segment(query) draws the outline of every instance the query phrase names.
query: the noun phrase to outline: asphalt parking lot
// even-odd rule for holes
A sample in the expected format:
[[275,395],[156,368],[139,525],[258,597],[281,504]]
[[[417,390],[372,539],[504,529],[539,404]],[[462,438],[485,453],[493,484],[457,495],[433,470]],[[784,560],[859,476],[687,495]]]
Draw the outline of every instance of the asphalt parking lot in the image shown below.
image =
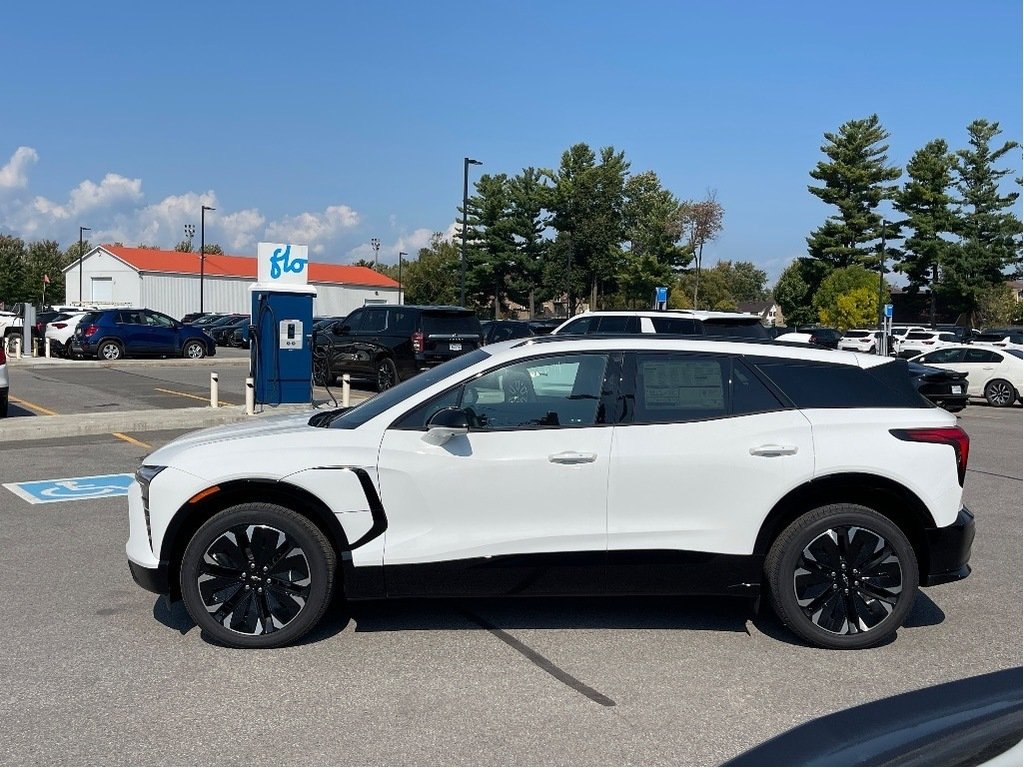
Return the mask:
[[[978,516],[970,579],[923,591],[896,640],[878,649],[842,653],[806,647],[771,618],[753,620],[747,602],[667,598],[400,601],[339,606],[308,639],[296,647],[256,652],[219,648],[202,639],[179,603],[171,608],[133,584],[123,556],[127,527],[125,497],[32,505],[0,487],[0,549],[3,559],[0,677],[7,682],[0,700],[0,760],[5,764],[716,764],[806,719],[887,695],[1022,664],[1022,411],[975,405],[960,415],[973,440],[964,500]],[[143,432],[128,441],[110,435],[0,443],[0,483],[131,472],[149,450],[174,438],[178,432]],[[128,375],[87,381],[82,368],[78,400],[122,397],[113,380],[130,381],[148,407],[169,407]],[[71,407],[50,394],[68,383],[54,370],[32,370],[31,401],[56,412]],[[182,392],[212,369],[150,366],[163,383],[177,379]],[[29,369],[14,367],[11,382],[24,382]],[[222,398],[234,397],[222,371]]]

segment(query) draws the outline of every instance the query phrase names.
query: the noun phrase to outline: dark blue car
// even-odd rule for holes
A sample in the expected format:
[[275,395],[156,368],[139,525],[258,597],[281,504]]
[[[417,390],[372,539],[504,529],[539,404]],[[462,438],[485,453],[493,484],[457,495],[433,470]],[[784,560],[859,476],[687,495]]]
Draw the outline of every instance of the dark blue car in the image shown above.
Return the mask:
[[126,356],[144,355],[163,356],[179,356],[196,359],[216,355],[216,343],[200,329],[183,324],[164,314],[147,309],[111,309],[88,313],[81,319],[71,340],[71,352],[73,356],[92,357],[107,360],[116,360]]

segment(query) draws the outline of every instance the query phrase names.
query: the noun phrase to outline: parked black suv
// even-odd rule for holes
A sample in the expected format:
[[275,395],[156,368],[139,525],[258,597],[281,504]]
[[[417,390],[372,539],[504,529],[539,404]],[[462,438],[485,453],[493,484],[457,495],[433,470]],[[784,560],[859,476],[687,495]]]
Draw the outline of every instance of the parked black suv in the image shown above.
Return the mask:
[[346,373],[357,379],[370,379],[381,392],[426,369],[478,348],[482,342],[481,323],[469,309],[451,306],[378,305],[357,309],[344,319],[314,334],[313,381],[318,385],[333,384],[337,377]]

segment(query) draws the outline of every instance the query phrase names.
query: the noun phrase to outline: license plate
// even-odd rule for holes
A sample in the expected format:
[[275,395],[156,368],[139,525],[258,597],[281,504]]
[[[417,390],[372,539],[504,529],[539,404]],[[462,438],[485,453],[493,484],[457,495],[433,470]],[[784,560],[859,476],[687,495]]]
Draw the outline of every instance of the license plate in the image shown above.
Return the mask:
[[952,394],[962,394],[963,390],[962,386],[956,385],[951,387]]
[[449,346],[450,351],[461,351],[463,347],[462,343],[450,343]]

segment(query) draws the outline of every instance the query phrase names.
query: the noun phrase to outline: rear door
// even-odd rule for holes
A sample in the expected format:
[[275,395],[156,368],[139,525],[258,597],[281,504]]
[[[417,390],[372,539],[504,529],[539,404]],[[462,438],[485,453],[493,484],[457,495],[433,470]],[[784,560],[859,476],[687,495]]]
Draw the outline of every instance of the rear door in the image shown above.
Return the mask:
[[117,330],[116,334],[124,346],[125,350],[128,354],[149,353],[146,321],[141,310],[121,310],[114,313],[114,317]]
[[814,455],[810,422],[796,409],[783,404],[750,368],[732,356],[701,353],[651,351],[629,355],[622,383],[627,396],[625,423],[615,425],[608,490],[608,544],[612,578],[634,579],[637,591],[684,591],[677,578],[699,578],[703,553],[750,555],[761,522],[779,499],[796,486],[813,478]]

